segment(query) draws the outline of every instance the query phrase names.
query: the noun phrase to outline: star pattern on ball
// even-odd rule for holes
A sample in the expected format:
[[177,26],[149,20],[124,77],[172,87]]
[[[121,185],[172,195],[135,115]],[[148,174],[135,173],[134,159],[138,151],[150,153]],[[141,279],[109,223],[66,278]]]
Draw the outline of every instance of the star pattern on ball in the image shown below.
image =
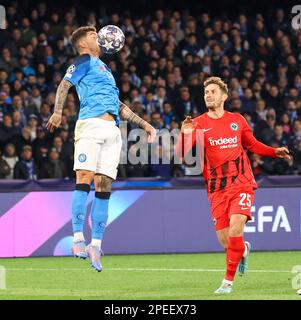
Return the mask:
[[103,46],[106,50],[113,49],[113,47],[111,43],[112,42],[105,41],[105,44]]
[[115,38],[115,39],[120,41],[121,44],[123,41],[123,35],[119,32],[117,32]]
[[119,51],[124,45],[125,41],[125,37],[122,30],[116,26],[112,25],[107,25],[100,29],[98,33],[98,43],[101,48],[102,48],[104,53],[109,54],[113,54]]

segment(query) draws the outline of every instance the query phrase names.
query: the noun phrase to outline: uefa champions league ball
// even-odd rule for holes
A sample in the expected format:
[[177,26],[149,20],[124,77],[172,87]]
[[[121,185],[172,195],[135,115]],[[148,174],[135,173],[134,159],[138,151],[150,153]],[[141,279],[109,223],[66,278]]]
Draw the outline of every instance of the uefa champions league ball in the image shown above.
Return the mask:
[[108,25],[101,28],[98,33],[98,42],[100,47],[103,52],[104,53],[108,54],[112,54],[116,53],[121,50],[124,45],[125,41],[125,36],[122,30],[118,27],[114,25]]

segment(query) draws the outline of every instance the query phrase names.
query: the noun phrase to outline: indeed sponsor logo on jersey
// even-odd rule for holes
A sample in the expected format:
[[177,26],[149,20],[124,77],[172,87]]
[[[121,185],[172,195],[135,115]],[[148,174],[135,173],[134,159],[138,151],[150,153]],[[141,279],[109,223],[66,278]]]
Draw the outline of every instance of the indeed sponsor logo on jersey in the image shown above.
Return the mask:
[[237,147],[238,137],[236,136],[232,138],[224,138],[222,137],[218,139],[214,139],[210,137],[209,139],[208,139],[211,146],[220,146],[220,149],[227,148],[232,148]]

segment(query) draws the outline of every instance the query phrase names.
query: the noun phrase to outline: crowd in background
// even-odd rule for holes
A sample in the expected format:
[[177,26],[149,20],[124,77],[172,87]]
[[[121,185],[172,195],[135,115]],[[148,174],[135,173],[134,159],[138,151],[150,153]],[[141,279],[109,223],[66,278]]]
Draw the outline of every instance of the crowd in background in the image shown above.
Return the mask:
[[[52,134],[45,130],[45,125],[53,112],[56,90],[68,67],[77,55],[71,44],[71,34],[80,25],[93,25],[98,29],[107,24],[117,25],[124,31],[126,38],[125,46],[117,55],[101,56],[112,71],[120,91],[120,100],[128,105],[140,116],[158,129],[165,128],[169,130],[180,128],[181,122],[188,115],[195,117],[207,111],[203,99],[203,81],[210,75],[220,76],[228,85],[230,94],[225,109],[243,114],[258,140],[272,146],[288,146],[295,156],[290,160],[271,159],[250,153],[250,158],[255,176],[272,175],[301,174],[301,31],[293,30],[286,12],[280,8],[275,8],[268,19],[263,13],[241,13],[233,17],[215,17],[206,12],[167,10],[158,9],[144,15],[116,12],[98,14],[96,10],[83,15],[73,5],[66,10],[50,9],[48,1],[39,3],[33,8],[23,9],[17,1],[7,6],[7,30],[0,30],[0,179],[11,179],[73,178],[73,133],[78,111],[78,98],[73,87],[70,91],[64,108],[61,127]],[[185,176],[189,171],[188,165],[156,164],[121,165],[118,177]],[[159,144],[156,151],[161,159],[165,151]],[[129,143],[123,153],[136,152]]]

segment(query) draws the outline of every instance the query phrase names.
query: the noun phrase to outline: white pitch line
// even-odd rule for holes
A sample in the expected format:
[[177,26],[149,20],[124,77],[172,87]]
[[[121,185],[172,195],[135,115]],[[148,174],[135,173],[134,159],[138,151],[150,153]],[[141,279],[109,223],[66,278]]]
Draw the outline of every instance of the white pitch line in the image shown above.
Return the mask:
[[[104,271],[118,271],[141,272],[225,272],[225,269],[189,269],[191,268],[185,269],[163,268],[104,268]],[[87,269],[83,268],[6,268],[7,271],[83,271],[87,272]],[[248,270],[249,273],[291,273],[291,270]]]

